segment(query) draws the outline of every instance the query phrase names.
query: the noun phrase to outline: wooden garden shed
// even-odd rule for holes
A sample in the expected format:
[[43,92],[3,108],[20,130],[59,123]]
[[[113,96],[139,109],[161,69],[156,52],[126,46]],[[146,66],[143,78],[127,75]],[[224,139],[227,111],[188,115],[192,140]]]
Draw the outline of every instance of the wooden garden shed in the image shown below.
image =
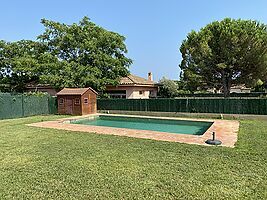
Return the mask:
[[65,88],[61,90],[61,91],[57,93],[58,108],[58,112],[59,114],[63,114],[80,115],[93,114],[97,112],[97,102],[96,100],[97,96],[97,92],[91,88],[90,87],[88,88]]

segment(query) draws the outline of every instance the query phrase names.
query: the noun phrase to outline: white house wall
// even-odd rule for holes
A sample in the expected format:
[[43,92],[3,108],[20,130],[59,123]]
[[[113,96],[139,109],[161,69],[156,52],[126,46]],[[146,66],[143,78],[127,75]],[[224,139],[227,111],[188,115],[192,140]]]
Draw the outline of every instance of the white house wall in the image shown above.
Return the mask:
[[[157,96],[157,91],[158,91],[157,87],[151,87],[133,86],[122,86],[118,87],[109,87],[107,90],[107,91],[112,90],[126,90],[126,98],[129,99],[148,99],[150,96],[150,91],[152,91],[152,96],[155,97]],[[138,92],[143,91],[143,93],[141,94]]]

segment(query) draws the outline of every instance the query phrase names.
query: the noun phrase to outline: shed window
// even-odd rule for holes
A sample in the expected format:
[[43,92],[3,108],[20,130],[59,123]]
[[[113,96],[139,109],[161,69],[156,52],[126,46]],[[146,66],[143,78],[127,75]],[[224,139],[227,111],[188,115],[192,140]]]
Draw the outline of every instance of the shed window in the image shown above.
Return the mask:
[[80,99],[79,98],[75,98],[75,105],[80,105]]
[[139,91],[139,95],[143,95],[144,94],[143,91]]
[[84,98],[84,104],[88,104],[88,98]]
[[59,101],[59,105],[63,105],[64,103],[64,98],[60,98]]

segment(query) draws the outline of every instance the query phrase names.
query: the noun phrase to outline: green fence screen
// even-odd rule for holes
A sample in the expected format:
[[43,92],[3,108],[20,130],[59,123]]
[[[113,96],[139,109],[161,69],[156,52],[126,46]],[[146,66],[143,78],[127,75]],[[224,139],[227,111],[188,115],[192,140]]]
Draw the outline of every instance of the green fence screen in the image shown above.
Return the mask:
[[[205,113],[214,113],[237,114],[244,114],[267,115],[267,98],[231,98],[227,99],[221,98],[180,98],[178,99],[97,99],[97,106],[98,110],[114,110],[137,111],[171,112],[182,112]],[[0,119],[16,118],[28,116],[48,114],[57,114],[57,104],[56,97],[44,96],[10,95],[12,94],[0,93]]]
[[214,113],[237,114],[246,114],[267,115],[267,98],[230,98],[226,99],[222,98],[199,99],[187,98],[180,98],[178,99],[98,99],[97,104],[98,110],[115,110],[138,111],[144,111],[167,112],[182,112],[205,113]]
[[57,113],[56,97],[46,96],[37,96],[17,95],[13,95],[5,93],[1,93],[0,96],[0,119],[4,119],[13,118],[23,117],[37,115],[49,114],[53,114]]

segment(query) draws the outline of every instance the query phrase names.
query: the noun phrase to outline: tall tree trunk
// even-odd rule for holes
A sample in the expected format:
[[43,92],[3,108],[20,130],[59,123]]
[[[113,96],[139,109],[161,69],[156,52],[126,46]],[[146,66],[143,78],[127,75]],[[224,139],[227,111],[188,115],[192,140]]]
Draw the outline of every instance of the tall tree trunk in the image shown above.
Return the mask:
[[222,77],[223,87],[224,98],[226,98],[230,96],[231,80],[231,74],[227,72],[223,71],[222,73]]

